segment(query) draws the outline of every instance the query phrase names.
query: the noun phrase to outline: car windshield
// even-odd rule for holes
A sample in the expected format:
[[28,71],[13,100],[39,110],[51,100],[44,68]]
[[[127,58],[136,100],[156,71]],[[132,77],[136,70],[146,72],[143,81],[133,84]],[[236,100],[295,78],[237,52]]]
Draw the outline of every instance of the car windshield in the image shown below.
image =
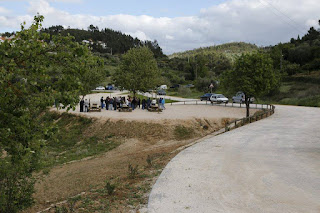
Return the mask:
[[225,96],[223,95],[218,95],[217,98],[225,98]]

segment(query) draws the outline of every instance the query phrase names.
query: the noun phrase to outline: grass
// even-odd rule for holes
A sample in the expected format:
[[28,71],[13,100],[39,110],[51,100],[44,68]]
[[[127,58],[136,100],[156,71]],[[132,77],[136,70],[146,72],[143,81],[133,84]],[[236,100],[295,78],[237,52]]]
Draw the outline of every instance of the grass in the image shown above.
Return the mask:
[[173,90],[167,90],[167,95],[172,96],[180,97],[185,98],[198,99],[205,93],[201,92],[200,92],[195,89],[191,89],[190,92],[191,93],[179,93],[179,91]]
[[283,82],[279,89],[278,93],[270,97],[266,97],[262,98],[261,102],[267,102],[275,104],[294,105],[301,106],[320,107],[320,86],[319,84],[300,82],[295,82],[291,81],[289,82]]
[[179,125],[175,127],[174,132],[175,138],[178,140],[188,139],[192,137],[194,133],[194,129],[186,127],[182,125]]
[[[138,94],[136,94],[136,97],[140,98],[141,102],[143,100],[141,99],[146,99],[146,101],[149,97]],[[177,102],[179,101],[172,100],[165,97],[165,103],[172,103]],[[129,96],[133,97],[133,93],[127,93],[127,95],[131,95]]]
[[66,113],[61,114],[54,112],[47,112],[43,117],[43,122],[53,120],[55,123],[50,132],[52,132],[47,137],[47,143],[43,151],[42,168],[46,168],[65,163],[76,160],[79,160],[88,157],[97,155],[111,150],[115,148],[120,145],[120,142],[115,139],[113,139],[111,135],[107,137],[100,137],[97,135],[91,136],[87,136],[86,133],[87,128],[94,125],[94,120],[89,118],[82,117]]
[[54,208],[55,212],[121,212],[128,212],[142,205],[146,205],[148,201],[147,193],[150,191],[155,181],[155,177],[159,176],[163,168],[172,157],[173,154],[162,153],[161,155],[153,156],[154,164],[152,167],[140,165],[139,173],[135,174],[135,179],[127,176],[106,177],[105,186],[92,186],[92,189],[84,194],[78,195],[72,198],[68,199],[66,203],[57,204]]

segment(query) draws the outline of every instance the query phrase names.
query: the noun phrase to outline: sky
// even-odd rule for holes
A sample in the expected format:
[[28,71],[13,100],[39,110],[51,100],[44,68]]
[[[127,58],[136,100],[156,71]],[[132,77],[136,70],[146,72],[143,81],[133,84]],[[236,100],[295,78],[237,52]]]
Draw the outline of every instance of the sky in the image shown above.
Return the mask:
[[28,27],[32,21],[34,16],[38,13],[45,16],[44,27],[49,27],[53,25],[60,25],[73,28],[86,29],[91,24],[100,28],[109,28],[120,31],[143,40],[157,40],[163,51],[167,54],[203,47],[241,41],[263,46],[274,45],[280,42],[288,42],[292,37],[303,36],[311,26],[319,28],[318,24],[320,7],[319,0],[190,0],[109,0],[0,0],[0,32],[6,32],[19,31],[21,23],[26,22]]

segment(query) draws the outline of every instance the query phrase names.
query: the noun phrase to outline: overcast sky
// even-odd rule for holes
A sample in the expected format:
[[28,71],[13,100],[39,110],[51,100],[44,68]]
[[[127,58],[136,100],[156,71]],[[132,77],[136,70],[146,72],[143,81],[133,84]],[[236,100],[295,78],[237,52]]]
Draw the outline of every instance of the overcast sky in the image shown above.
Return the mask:
[[290,38],[304,35],[311,26],[318,28],[318,21],[320,17],[320,0],[197,0],[71,0],[0,0],[0,32],[20,30],[20,24],[25,21],[30,24],[38,12],[45,16],[44,27],[55,25],[62,25],[66,27],[85,29],[91,24],[103,28],[109,28],[121,31],[143,40],[157,40],[166,54],[202,47],[237,41],[249,42],[261,46],[272,45],[282,42],[288,42]]

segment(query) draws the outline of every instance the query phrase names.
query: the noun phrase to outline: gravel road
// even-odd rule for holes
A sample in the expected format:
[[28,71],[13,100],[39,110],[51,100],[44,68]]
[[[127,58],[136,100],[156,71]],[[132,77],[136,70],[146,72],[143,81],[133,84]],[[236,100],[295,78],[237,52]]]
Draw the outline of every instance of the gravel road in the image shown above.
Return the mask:
[[285,106],[276,106],[276,112],[273,116],[220,135],[205,140],[181,152],[166,166],[153,188],[149,198],[148,213],[193,212],[233,212],[249,213],[258,212],[291,213],[298,212],[320,212],[320,108],[316,108]]

